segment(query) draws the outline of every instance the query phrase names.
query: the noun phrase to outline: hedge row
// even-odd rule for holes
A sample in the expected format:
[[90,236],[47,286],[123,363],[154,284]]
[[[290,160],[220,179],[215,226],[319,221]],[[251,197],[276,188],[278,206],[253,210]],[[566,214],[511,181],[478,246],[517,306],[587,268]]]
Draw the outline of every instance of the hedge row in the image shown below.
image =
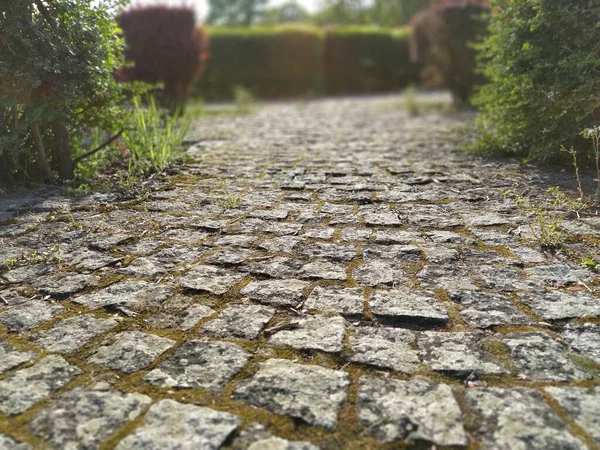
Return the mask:
[[204,75],[195,89],[195,94],[209,100],[230,98],[235,86],[243,86],[260,98],[277,98],[327,94],[343,94],[381,92],[398,90],[418,81],[419,68],[409,61],[408,30],[386,30],[363,27],[323,30],[314,27],[290,26],[259,28],[211,28],[209,32],[211,41],[211,55]]

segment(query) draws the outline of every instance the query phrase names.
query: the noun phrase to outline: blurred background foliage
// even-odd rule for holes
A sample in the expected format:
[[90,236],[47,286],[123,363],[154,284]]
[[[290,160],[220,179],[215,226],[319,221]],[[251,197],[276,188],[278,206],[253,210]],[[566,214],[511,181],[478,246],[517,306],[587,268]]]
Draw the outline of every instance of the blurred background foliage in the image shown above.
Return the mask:
[[[479,109],[471,149],[480,153],[518,156],[528,161],[564,163],[568,155],[559,148],[576,147],[584,163],[592,145],[581,136],[582,129],[596,126],[600,118],[600,8],[596,0],[492,0],[421,0],[320,0],[320,8],[307,9],[307,0],[290,0],[274,3],[268,0],[208,0],[210,8],[203,26],[194,7],[160,3],[130,5],[128,0],[0,0],[0,184],[83,181],[124,170],[130,186],[131,180],[164,170],[182,146],[187,119],[206,114],[202,101],[235,100],[241,105],[227,113],[249,113],[252,100],[317,96],[398,92],[412,85],[452,91],[456,105],[470,106],[471,94],[475,92],[474,106]],[[195,100],[184,117],[184,106],[190,96]]]

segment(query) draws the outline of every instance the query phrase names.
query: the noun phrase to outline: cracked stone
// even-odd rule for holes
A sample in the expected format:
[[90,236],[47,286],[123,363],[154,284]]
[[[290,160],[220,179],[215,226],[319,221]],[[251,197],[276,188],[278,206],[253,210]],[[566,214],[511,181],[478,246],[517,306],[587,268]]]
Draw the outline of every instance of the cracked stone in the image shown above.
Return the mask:
[[304,305],[304,308],[336,313],[343,315],[362,315],[364,304],[363,288],[344,288],[316,287],[311,293]]
[[373,211],[371,212],[361,213],[367,225],[376,226],[397,226],[401,224],[398,214],[392,211]]
[[418,262],[421,254],[419,247],[407,245],[370,245],[363,248],[363,256],[365,260],[390,260],[396,262]]
[[582,282],[588,282],[597,277],[593,273],[586,269],[575,266],[565,263],[554,263],[552,264],[536,266],[525,269],[525,272],[533,279],[542,283],[549,284],[551,285],[557,282],[564,285],[575,284]]
[[3,278],[10,283],[30,283],[40,278],[40,277],[50,275],[54,270],[53,266],[41,263],[39,264],[18,267],[3,274]]
[[198,324],[201,320],[211,315],[215,312],[211,307],[196,303],[194,299],[180,295],[176,295],[162,304],[161,310],[157,313],[145,320],[152,326],[158,328],[163,328],[174,329],[182,331],[188,331]]
[[0,342],[0,374],[20,365],[33,359],[37,356],[35,353],[27,352],[22,352],[14,350],[9,344]]
[[341,240],[346,242],[349,241],[365,241],[369,239],[372,233],[372,229],[358,228],[343,228],[341,235]]
[[465,322],[471,326],[479,328],[487,328],[493,326],[530,324],[531,320],[513,304],[509,298],[501,295],[484,292],[465,291],[461,292],[450,293],[451,299],[462,306],[460,313]]
[[222,236],[214,242],[213,246],[226,247],[251,247],[258,241],[258,237],[254,236],[244,235],[230,235],[226,236]]
[[360,327],[350,336],[350,344],[353,350],[349,361],[380,367],[387,368],[406,373],[413,373],[416,369],[419,362],[419,358],[417,352],[411,348],[416,339],[414,333],[408,330],[389,328]]
[[186,341],[174,354],[150,372],[144,377],[145,381],[155,386],[200,389],[205,389],[213,391],[221,391],[225,386],[247,363],[251,355],[242,348],[235,344],[224,342],[212,342],[201,340]]
[[479,275],[482,280],[485,288],[508,292],[519,291],[543,290],[543,286],[534,280],[526,278],[517,270],[505,267],[501,268],[489,267],[485,266],[479,270]]
[[456,218],[450,217],[446,213],[442,215],[434,215],[426,214],[414,213],[407,216],[408,220],[411,225],[422,227],[433,228],[449,228],[461,226],[464,224]]
[[416,378],[406,381],[365,377],[359,378],[358,409],[360,423],[379,441],[386,442],[408,439],[422,441],[441,446],[464,446],[468,444],[467,436],[462,425],[462,413],[449,386],[423,378]]
[[600,391],[597,387],[593,389],[580,388],[574,387],[546,387],[545,390],[553,396],[559,403],[575,420],[580,427],[581,427],[594,438],[596,442],[600,442]]
[[291,441],[274,436],[267,432],[262,425],[257,424],[242,432],[234,442],[232,447],[236,450],[321,450],[309,442],[299,441]]
[[162,302],[172,295],[173,291],[170,287],[141,281],[125,281],[111,285],[104,289],[92,294],[87,294],[73,299],[73,302],[80,304],[92,309],[102,308],[111,305],[116,305],[123,306],[129,309],[139,311],[154,307]]
[[113,265],[120,261],[123,258],[115,258],[104,254],[104,253],[83,248],[70,253],[63,255],[63,260],[68,261],[70,265],[80,269],[91,270],[96,270]]
[[133,240],[133,236],[125,234],[113,234],[108,236],[96,237],[89,243],[89,249],[96,250],[107,251],[113,248],[127,243]]
[[321,212],[327,214],[335,214],[348,215],[352,214],[354,210],[354,206],[350,205],[335,204],[329,203],[325,203],[321,209]]
[[88,314],[65,318],[50,328],[39,332],[33,335],[30,339],[34,344],[50,352],[63,353],[72,353],[84,345],[97,335],[108,331],[118,325],[117,319],[100,319]]
[[346,390],[351,383],[348,374],[342,371],[329,369],[319,366],[298,364],[282,359],[270,359],[260,364],[260,369],[252,378],[241,381],[238,385],[234,395],[238,399],[244,400],[255,407],[264,408],[276,414],[289,416],[301,419],[311,425],[316,425],[331,430],[337,426],[339,411],[347,396]]
[[245,277],[245,275],[217,267],[202,265],[192,269],[179,279],[179,284],[184,288],[199,291],[207,292],[218,295],[224,294]]
[[299,325],[297,329],[277,331],[267,342],[274,345],[287,346],[304,350],[318,350],[333,353],[338,353],[342,350],[343,342],[345,335],[345,320],[340,316],[328,317],[320,316],[310,316],[297,320],[291,323]]
[[140,278],[155,278],[166,273],[167,269],[164,264],[153,258],[147,258],[141,257],[134,260],[126,267],[118,269],[117,272],[121,274],[129,275]]
[[8,330],[17,332],[28,331],[38,326],[51,319],[55,316],[65,311],[65,307],[40,300],[30,300],[10,307],[0,313],[0,324],[5,326]]
[[424,234],[432,241],[436,243],[443,243],[462,244],[471,245],[475,243],[475,240],[464,236],[458,233],[447,231],[431,231]]
[[520,297],[522,302],[531,308],[537,314],[547,320],[551,320],[573,318],[585,316],[600,316],[600,299],[584,292],[568,293],[561,291],[554,291],[545,293],[522,295]]
[[228,265],[241,264],[252,255],[255,251],[244,249],[225,249],[221,250],[216,251],[206,258],[206,262],[219,265],[223,264]]
[[420,356],[431,370],[457,376],[464,377],[472,375],[496,375],[505,374],[510,372],[504,367],[490,354],[484,350],[482,345],[483,333],[475,332],[434,332],[428,331],[423,333],[418,342]]
[[231,305],[224,309],[219,316],[206,324],[201,333],[223,338],[234,338],[250,340],[256,339],[263,328],[271,319],[275,313],[274,309],[269,307],[256,305]]
[[76,274],[68,274],[56,277],[49,277],[43,278],[33,283],[35,288],[43,294],[46,294],[56,298],[64,298],[81,291],[91,286],[97,286],[99,279],[96,275]]
[[314,261],[303,266],[299,272],[299,276],[302,278],[312,279],[319,278],[317,279],[339,280],[343,281],[347,278],[345,265],[323,261]]
[[563,421],[546,403],[540,393],[532,389],[516,388],[507,389],[499,388],[478,388],[468,390],[466,397],[467,406],[475,415],[477,419],[477,426],[474,433],[482,442],[484,448],[497,449],[516,449],[539,450],[557,449],[582,450],[587,448],[583,443],[568,433],[567,425]]
[[292,253],[298,246],[302,239],[295,237],[284,236],[286,237],[279,237],[265,240],[258,246],[261,248],[266,250],[270,252],[283,253]]
[[220,448],[240,424],[241,420],[235,415],[199,406],[180,403],[166,398],[160,401],[151,407],[144,419],[144,423],[131,435],[122,440],[117,446],[116,450],[190,450],[194,449],[209,450],[216,450]]
[[470,231],[486,245],[495,245],[497,246],[506,245],[510,243],[513,243],[518,240],[515,235],[491,229],[474,229]]
[[446,325],[449,321],[448,314],[442,305],[432,294],[425,292],[405,290],[378,291],[373,294],[369,301],[371,311],[376,318],[382,320],[407,323],[407,324],[440,325]]
[[318,258],[329,259],[337,261],[348,261],[356,257],[356,249],[354,246],[320,243],[312,244],[306,245],[303,251],[303,254],[310,258]]
[[265,226],[263,230],[266,233],[272,233],[281,236],[293,236],[299,233],[302,228],[302,225],[298,223],[290,223],[272,222],[268,222]]
[[600,325],[588,323],[580,325],[574,324],[568,325],[562,335],[562,337],[570,346],[572,348],[584,355],[594,360],[600,365]]
[[182,229],[172,229],[164,233],[159,236],[161,238],[184,243],[190,245],[198,245],[207,238],[210,234],[206,232],[196,230]]
[[[334,234],[335,229],[330,227],[326,228],[319,228],[309,229],[305,231],[302,235],[303,238],[308,239],[306,238],[313,239],[332,239]],[[342,236],[342,240],[344,240],[343,238]]]
[[452,262],[459,259],[459,252],[454,248],[449,247],[440,245],[434,246],[428,245],[421,248],[425,255],[426,259],[431,263],[440,264],[452,264]]
[[0,450],[32,450],[32,447],[26,443],[17,441],[6,435],[0,433]]
[[254,274],[265,275],[275,278],[285,278],[294,277],[302,266],[302,262],[298,260],[284,257],[270,257],[270,258],[255,262],[239,267],[239,270],[243,272],[249,272]]
[[543,263],[547,261],[547,259],[544,254],[536,250],[530,248],[524,247],[509,247],[510,251],[520,258],[524,263],[532,264],[536,264]]
[[279,209],[270,209],[266,210],[256,210],[250,213],[250,217],[269,220],[283,220],[287,218],[289,214],[289,210]]
[[141,240],[137,242],[137,243],[125,246],[120,249],[124,253],[136,256],[147,256],[151,254],[165,243],[161,241],[149,240]]
[[406,245],[412,242],[420,242],[423,240],[420,234],[415,232],[392,230],[385,230],[383,231],[376,231],[375,236],[375,243],[380,244],[395,244]]
[[500,337],[510,350],[512,358],[520,372],[520,378],[538,381],[568,381],[590,379],[590,375],[586,373],[567,357],[565,348],[545,333],[530,332],[532,333],[517,333],[504,335]]
[[402,268],[392,263],[381,261],[368,261],[353,269],[353,273],[354,277],[358,283],[368,286],[387,285],[398,287],[409,287],[411,283],[409,276]]
[[114,370],[130,373],[140,370],[148,366],[157,358],[175,344],[174,340],[150,334],[143,333],[138,331],[125,331],[117,334],[106,340],[88,360],[88,362],[106,366]]
[[461,214],[462,219],[464,220],[467,225],[475,227],[484,227],[502,225],[511,224],[515,222],[510,219],[500,215],[492,213],[479,212],[472,214]]
[[180,265],[191,264],[199,260],[206,252],[206,248],[192,248],[182,245],[173,245],[165,248],[154,254],[152,258],[153,259],[169,265]]
[[82,373],[78,367],[71,365],[61,357],[56,355],[50,355],[39,361],[30,367],[16,371],[0,382],[0,412],[9,416],[19,414],[28,409],[38,402],[47,398],[53,393],[60,389]]
[[415,275],[422,287],[428,289],[440,288],[448,290],[457,290],[466,291],[479,289],[475,284],[471,282],[467,273],[461,270],[457,270],[453,267],[446,267],[438,265],[427,265]]
[[55,448],[71,449],[80,448],[100,448],[103,442],[110,437],[120,428],[140,415],[151,402],[151,398],[144,395],[133,393],[91,391],[77,388],[60,396],[55,403],[41,411],[28,427],[31,433],[40,437]]
[[289,280],[277,280],[255,281],[251,282],[240,291],[241,294],[253,300],[275,306],[296,306],[301,301],[304,290],[309,284],[308,282],[291,279]]

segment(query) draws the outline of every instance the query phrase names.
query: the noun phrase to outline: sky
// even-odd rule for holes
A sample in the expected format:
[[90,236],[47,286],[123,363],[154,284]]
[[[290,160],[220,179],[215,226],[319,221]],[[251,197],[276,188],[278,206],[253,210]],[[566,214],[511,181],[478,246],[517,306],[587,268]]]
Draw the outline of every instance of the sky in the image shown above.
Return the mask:
[[[202,19],[208,15],[208,0],[168,0],[168,3],[175,4],[195,5],[198,16]],[[319,7],[321,0],[297,0],[299,4],[300,4],[310,12],[315,12]],[[144,4],[159,3],[164,4],[166,0],[133,0],[131,4]],[[270,3],[273,6],[277,6],[286,2],[286,0],[271,0]]]

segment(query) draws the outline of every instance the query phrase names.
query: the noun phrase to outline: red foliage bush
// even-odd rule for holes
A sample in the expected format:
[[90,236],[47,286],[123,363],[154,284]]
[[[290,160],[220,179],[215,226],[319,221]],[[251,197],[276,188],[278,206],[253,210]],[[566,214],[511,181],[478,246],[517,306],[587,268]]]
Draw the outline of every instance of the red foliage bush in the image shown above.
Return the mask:
[[451,91],[456,104],[467,104],[475,86],[484,82],[484,78],[475,73],[475,51],[470,44],[481,38],[486,32],[487,23],[483,18],[490,10],[485,0],[471,0],[467,1],[447,0],[438,3],[427,8],[415,15],[411,22],[410,52],[412,61],[425,65],[422,75],[425,85],[435,85],[441,83]]
[[118,15],[117,21],[123,32],[126,44],[125,58],[132,62],[133,66],[119,69],[115,75],[121,81],[142,81],[150,83],[164,82],[165,103],[174,108],[182,107],[193,84],[198,80],[202,73],[209,55],[209,39],[204,29],[196,27],[196,19],[194,9],[190,7],[178,7],[162,6],[138,6],[125,11]]

